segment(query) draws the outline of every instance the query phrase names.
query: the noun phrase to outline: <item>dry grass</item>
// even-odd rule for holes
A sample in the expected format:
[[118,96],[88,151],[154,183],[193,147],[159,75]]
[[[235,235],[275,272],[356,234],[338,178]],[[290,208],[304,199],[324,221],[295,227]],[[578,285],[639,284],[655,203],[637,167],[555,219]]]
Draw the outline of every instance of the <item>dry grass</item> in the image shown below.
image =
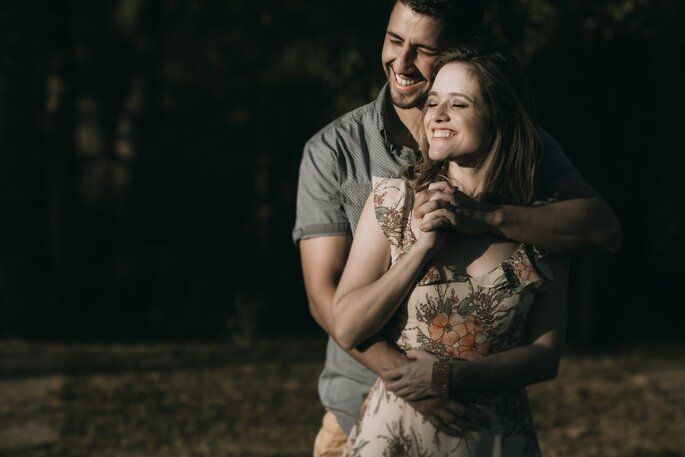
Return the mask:
[[[196,345],[84,346],[35,345],[19,342],[0,342],[0,455],[8,457],[69,456],[308,456],[322,413],[315,389],[325,347],[319,339],[270,341],[252,350],[240,350],[217,344]],[[660,350],[647,352],[628,351],[613,355],[565,356],[558,380],[529,389],[543,450],[546,457],[577,456],[668,457],[685,456],[685,353],[673,349],[669,355]]]

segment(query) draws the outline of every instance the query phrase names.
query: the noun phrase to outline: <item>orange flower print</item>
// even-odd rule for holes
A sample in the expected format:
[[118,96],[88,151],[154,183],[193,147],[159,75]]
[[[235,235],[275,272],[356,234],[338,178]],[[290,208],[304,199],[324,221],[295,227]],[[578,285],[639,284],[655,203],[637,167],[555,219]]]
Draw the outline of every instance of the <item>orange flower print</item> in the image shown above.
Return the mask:
[[382,194],[378,193],[377,192],[374,196],[374,202],[376,206],[382,206],[383,204],[384,197],[387,195],[387,192],[383,192]]
[[526,262],[520,262],[515,265],[515,273],[521,284],[524,285],[537,280],[539,277],[534,267],[530,263]]
[[470,360],[476,359],[486,355],[489,350],[490,346],[486,339],[479,321],[475,316],[468,316],[464,317],[456,313],[449,315],[442,313],[438,313],[434,318],[428,329],[430,338],[444,346],[446,353],[452,357]]

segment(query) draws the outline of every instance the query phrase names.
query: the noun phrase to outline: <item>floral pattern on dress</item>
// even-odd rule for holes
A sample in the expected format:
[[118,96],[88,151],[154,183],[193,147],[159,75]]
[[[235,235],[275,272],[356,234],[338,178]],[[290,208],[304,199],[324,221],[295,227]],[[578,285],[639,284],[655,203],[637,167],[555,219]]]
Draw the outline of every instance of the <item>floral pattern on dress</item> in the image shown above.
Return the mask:
[[[383,337],[403,350],[418,349],[430,352],[443,359],[473,360],[525,344],[525,321],[536,291],[543,287],[550,273],[542,252],[522,243],[511,256],[487,274],[473,278],[460,272],[453,265],[429,265],[409,295],[404,306],[400,306],[382,332]],[[345,455],[349,457],[404,456],[418,457],[429,456],[442,457],[482,455],[484,449],[500,449],[501,453],[493,452],[492,456],[539,457],[539,450],[525,389],[490,393],[492,404],[485,409],[493,425],[488,429],[468,432],[460,438],[442,434],[406,402],[385,389],[383,381],[379,379],[369,392],[347,444]],[[416,239],[410,227],[413,193],[407,182],[399,179],[373,178],[373,202],[378,223],[391,246],[391,260],[393,264],[413,247]]]

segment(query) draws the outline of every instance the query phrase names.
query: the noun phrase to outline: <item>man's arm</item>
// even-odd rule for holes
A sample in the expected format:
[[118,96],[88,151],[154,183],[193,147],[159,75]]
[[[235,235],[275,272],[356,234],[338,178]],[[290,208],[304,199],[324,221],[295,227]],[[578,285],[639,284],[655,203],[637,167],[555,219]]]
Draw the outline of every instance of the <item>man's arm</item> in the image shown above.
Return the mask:
[[522,207],[505,205],[496,210],[493,219],[493,231],[507,238],[534,245],[553,253],[568,255],[606,253],[615,254],[620,250],[622,242],[621,228],[618,219],[610,207],[596,191],[580,176],[563,180],[556,185],[552,197],[558,201],[545,206],[533,207]]
[[[333,314],[333,299],[350,250],[352,239],[349,235],[339,235],[303,239],[299,243],[304,281],[311,314],[317,322],[330,336],[333,332],[334,327]],[[434,398],[428,398],[419,401],[409,402],[412,406],[437,428],[445,433],[459,436],[465,429],[476,429],[488,419],[478,408],[467,405],[457,400]],[[385,372],[409,362],[404,354],[383,339],[374,339],[361,347],[347,352],[354,358],[380,376]]]
[[[299,244],[305,287],[309,303],[310,312],[319,325],[330,335],[334,335],[333,306],[333,299],[348,256],[352,241],[351,235],[338,235],[312,238],[301,240]],[[384,340],[378,340],[365,347],[363,351],[356,349],[348,351],[353,357],[380,376],[387,369],[397,367],[407,362],[406,356]]]
[[[544,206],[530,207],[507,205],[491,205],[478,202],[466,195],[450,187],[446,182],[438,189],[427,190],[417,194],[414,209],[414,217],[421,218],[424,214],[439,208],[452,208],[456,216],[455,230],[466,233],[494,233],[509,239],[534,245],[549,252],[570,255],[600,253],[617,253],[621,246],[622,240],[620,224],[610,207],[592,187],[580,177],[572,177],[561,181],[556,185],[552,196],[559,201]],[[430,231],[447,222],[444,218],[435,222],[436,226],[428,225],[420,229]]]
[[[565,338],[568,278],[568,258],[550,257],[550,266],[556,279],[549,283],[546,290],[536,293],[535,300],[526,318],[526,333],[529,343],[470,361],[453,360],[449,362],[449,389],[456,391],[467,389],[487,391],[498,391],[504,389],[513,389],[554,378],[557,374],[563,342]],[[433,366],[437,358],[431,354],[420,351],[411,351],[407,354],[413,361],[386,374],[386,387],[406,400],[425,397],[431,394],[433,385]]]

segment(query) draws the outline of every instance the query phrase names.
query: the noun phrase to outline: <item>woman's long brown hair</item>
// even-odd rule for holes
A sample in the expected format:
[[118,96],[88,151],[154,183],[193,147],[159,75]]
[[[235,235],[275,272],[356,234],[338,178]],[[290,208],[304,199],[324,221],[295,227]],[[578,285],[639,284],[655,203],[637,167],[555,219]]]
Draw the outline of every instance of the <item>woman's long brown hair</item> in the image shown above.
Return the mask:
[[[477,39],[444,52],[433,72],[433,80],[442,67],[448,63],[459,62],[468,65],[470,73],[477,79],[483,99],[489,109],[491,134],[491,142],[486,162],[487,163],[480,194],[472,196],[481,201],[498,204],[529,205],[535,200],[537,182],[536,170],[542,154],[542,147],[536,124],[534,106],[528,84],[518,61],[507,53],[495,49],[485,39]],[[420,140],[422,156],[416,164],[405,171],[405,176],[410,180],[415,191],[423,190],[432,182],[446,178],[448,161],[432,161],[428,156],[428,143],[422,128],[423,136]]]

